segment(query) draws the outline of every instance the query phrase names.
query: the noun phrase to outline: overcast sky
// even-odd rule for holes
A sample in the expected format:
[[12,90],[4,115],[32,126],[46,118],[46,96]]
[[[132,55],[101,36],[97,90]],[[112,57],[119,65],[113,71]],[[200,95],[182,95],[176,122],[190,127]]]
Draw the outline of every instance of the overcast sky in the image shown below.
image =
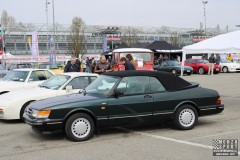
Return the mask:
[[[71,24],[71,21],[74,16],[79,16],[84,20],[87,25],[101,25],[146,26],[158,27],[163,26],[190,28],[199,28],[200,22],[204,22],[203,11],[203,5],[202,0],[117,0],[55,0],[55,19],[57,23],[64,24]],[[208,4],[206,5],[207,19],[207,27],[216,27],[218,23],[222,29],[228,25],[230,29],[236,29],[235,25],[240,23],[240,0],[208,0]],[[19,22],[28,23],[46,23],[46,10],[45,12],[46,4],[45,6],[46,0],[1,0],[0,11],[5,10]],[[52,0],[48,0],[51,4],[48,5],[49,11],[49,23],[53,23],[52,22]]]

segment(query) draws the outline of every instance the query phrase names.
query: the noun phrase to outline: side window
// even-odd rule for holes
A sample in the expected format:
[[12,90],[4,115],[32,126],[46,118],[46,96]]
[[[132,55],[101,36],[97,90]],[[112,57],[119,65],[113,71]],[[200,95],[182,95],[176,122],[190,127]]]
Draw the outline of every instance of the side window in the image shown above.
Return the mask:
[[167,66],[167,62],[164,62],[164,60],[161,64],[161,66]]
[[90,83],[91,83],[96,79],[99,77],[90,77]]
[[29,79],[32,81],[40,81],[48,79],[47,78],[44,71],[33,71],[31,74]]
[[88,77],[77,77],[75,78],[68,83],[68,85],[71,85],[73,89],[85,89],[89,84]]
[[162,92],[167,90],[165,88],[158,79],[154,77],[150,77],[150,87],[151,93]]
[[50,72],[48,71],[47,71],[45,71],[47,79],[48,79],[54,75]]
[[117,90],[121,90],[123,93],[123,95],[133,95],[140,94],[149,93],[149,77],[141,76],[137,76],[135,77],[126,77],[122,79],[117,88]]

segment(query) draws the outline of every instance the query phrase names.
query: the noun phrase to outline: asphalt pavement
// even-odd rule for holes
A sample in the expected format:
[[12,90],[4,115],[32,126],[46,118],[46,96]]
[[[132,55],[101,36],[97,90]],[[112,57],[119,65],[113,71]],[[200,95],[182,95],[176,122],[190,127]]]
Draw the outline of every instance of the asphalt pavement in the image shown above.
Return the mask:
[[240,133],[240,73],[231,73],[225,74],[221,73],[216,75],[198,75],[184,76],[183,78],[187,80],[200,83],[201,87],[216,89],[220,94],[225,105],[225,110],[221,114],[199,118],[198,124],[194,129],[186,131],[180,131],[175,129],[171,122],[149,125],[133,127],[116,128],[101,130],[100,134],[96,135],[88,141],[82,142],[72,142],[66,139],[64,134],[46,135],[41,135],[32,131],[30,126],[18,121],[0,121],[0,160],[16,160],[20,159],[29,160],[47,159],[90,160],[96,159],[105,160],[139,160],[208,160],[240,160],[240,156],[213,156],[213,140],[224,139],[237,139],[239,149]]

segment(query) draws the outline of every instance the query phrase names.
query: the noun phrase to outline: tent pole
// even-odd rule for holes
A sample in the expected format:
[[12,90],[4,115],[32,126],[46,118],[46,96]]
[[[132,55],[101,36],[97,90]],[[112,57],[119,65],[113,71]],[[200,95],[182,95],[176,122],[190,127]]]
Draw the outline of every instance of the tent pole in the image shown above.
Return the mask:
[[186,53],[183,49],[182,55],[182,59],[181,68],[181,77],[183,77],[184,67],[184,63],[186,59]]

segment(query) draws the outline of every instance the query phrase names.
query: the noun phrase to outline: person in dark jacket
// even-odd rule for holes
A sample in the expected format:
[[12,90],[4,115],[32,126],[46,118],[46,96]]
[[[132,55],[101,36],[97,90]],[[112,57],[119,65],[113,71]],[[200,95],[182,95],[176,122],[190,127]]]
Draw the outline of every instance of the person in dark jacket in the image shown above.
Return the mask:
[[122,57],[120,60],[123,65],[124,63],[125,69],[126,70],[135,70],[135,68],[132,62],[127,60],[125,57]]
[[67,62],[67,63],[64,69],[64,72],[80,72],[80,67],[78,67],[78,64],[76,62],[76,58],[71,58],[71,60]]
[[218,64],[219,66],[221,59],[221,58],[219,54],[216,54],[216,64]]
[[216,60],[214,54],[211,54],[210,58],[209,56],[209,64],[208,75],[210,75],[210,71],[213,76],[214,67],[214,63],[216,63]]

